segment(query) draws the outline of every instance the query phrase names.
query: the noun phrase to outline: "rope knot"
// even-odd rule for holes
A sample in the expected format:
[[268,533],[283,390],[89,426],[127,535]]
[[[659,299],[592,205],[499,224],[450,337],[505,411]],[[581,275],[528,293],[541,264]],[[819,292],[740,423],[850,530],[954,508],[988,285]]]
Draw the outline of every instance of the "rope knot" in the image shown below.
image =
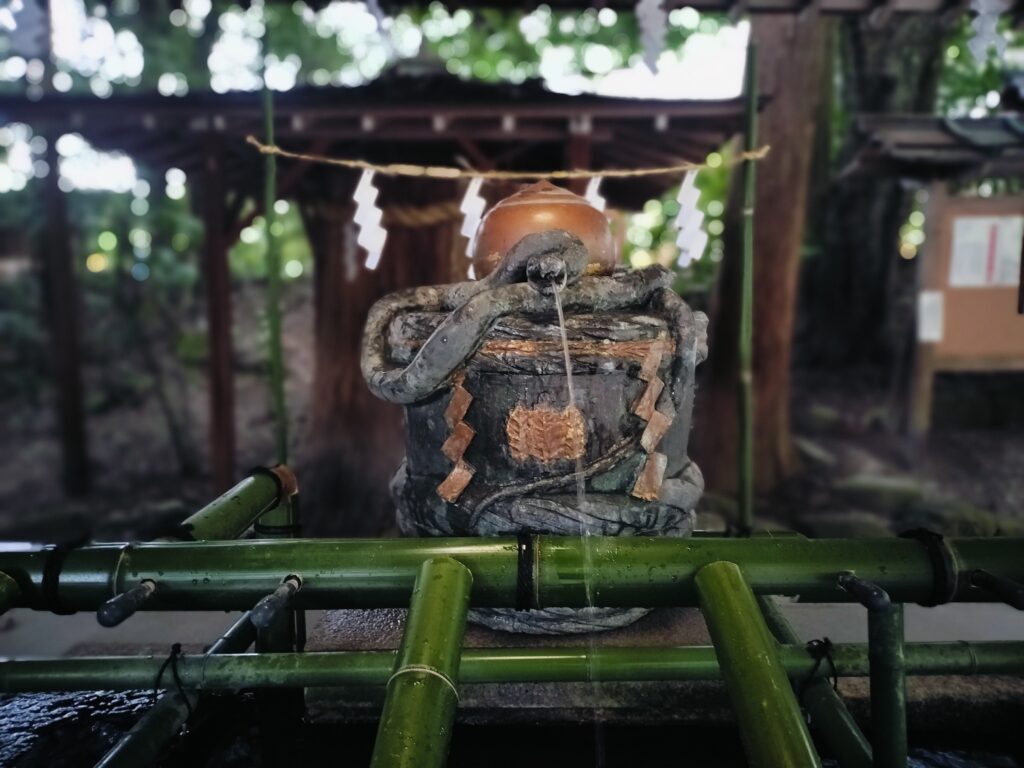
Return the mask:
[[814,664],[800,685],[798,698],[802,707],[805,692],[810,683],[816,678],[823,662],[827,661],[829,668],[829,677],[833,690],[838,693],[838,675],[832,654],[834,647],[832,642],[827,636],[819,639],[813,639],[805,645],[808,654],[814,659]]
[[181,644],[176,642],[171,647],[170,653],[160,666],[154,682],[153,691],[154,705],[159,694],[162,679],[166,670],[170,667],[177,692],[184,702],[187,712],[187,719],[191,719],[193,712],[192,704],[185,690],[180,677],[177,662],[183,655]]

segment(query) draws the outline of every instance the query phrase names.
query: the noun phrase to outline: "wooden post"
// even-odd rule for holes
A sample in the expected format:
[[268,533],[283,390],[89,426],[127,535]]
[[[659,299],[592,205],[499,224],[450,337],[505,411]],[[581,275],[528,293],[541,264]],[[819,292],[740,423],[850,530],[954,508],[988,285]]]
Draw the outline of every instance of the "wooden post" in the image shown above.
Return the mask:
[[[791,437],[789,410],[789,376],[795,315],[797,279],[806,217],[810,162],[822,85],[828,70],[826,23],[813,14],[805,18],[777,15],[759,15],[752,20],[752,35],[758,51],[758,90],[773,97],[760,116],[759,140],[773,149],[758,165],[754,224],[756,257],[753,270],[753,334],[754,418],[753,461],[755,490],[768,491],[796,469]],[[695,414],[695,459],[703,471],[708,490],[734,494],[739,486],[735,462],[739,446],[736,403],[740,361],[737,346],[732,340],[738,338],[742,289],[740,213],[743,207],[743,186],[734,182],[730,191],[723,261],[709,335],[712,341],[705,371],[706,384],[698,393]]]
[[1018,285],[1017,310],[1018,314],[1024,315],[1024,240],[1022,240],[1020,260],[1019,270]]
[[[738,527],[742,535],[750,535],[753,527],[754,496],[753,349],[753,283],[754,217],[756,197],[756,167],[754,161],[747,159],[742,168],[743,190],[743,230],[738,348],[737,412],[738,438],[737,465],[737,489]],[[754,151],[757,139],[758,95],[755,45],[748,42],[745,81],[747,109],[744,143],[745,151]]]
[[356,246],[351,201],[354,174],[333,174],[326,177],[337,186],[324,188],[318,203],[303,210],[315,262],[314,282],[315,366],[309,426],[301,447],[303,480],[303,529],[317,535],[376,536],[394,526],[394,510],[387,487],[402,459],[404,444],[401,407],[375,398],[364,382],[359,365],[362,331],[370,306],[379,298],[399,288],[445,283],[465,279],[464,239],[459,236],[460,216],[429,226],[413,226],[389,220],[388,208],[427,208],[446,201],[457,202],[462,192],[460,185],[429,180],[383,179],[379,182],[388,235],[380,265],[373,272],[364,268],[365,252]]
[[212,480],[215,492],[222,492],[231,486],[234,478],[235,439],[232,325],[230,278],[227,257],[228,244],[225,237],[223,165],[223,153],[219,136],[211,135],[207,140],[202,183],[202,215],[204,223],[203,264],[207,310],[210,462]]
[[[915,320],[914,327],[912,369],[909,385],[909,401],[907,426],[910,436],[922,437],[930,431],[935,370],[935,343],[923,343],[918,340],[919,331]],[[940,181],[930,185],[926,211],[926,229],[925,247],[919,252],[915,301],[919,301],[921,290],[936,289],[940,283],[938,275],[938,262],[941,256],[943,223],[948,216],[947,209],[948,196],[945,183]]]
[[[592,140],[589,134],[575,133],[570,136],[566,146],[566,167],[571,170],[588,170],[592,161]],[[567,182],[567,187],[573,192],[582,196],[585,192],[587,185],[587,179],[574,179]]]
[[50,333],[52,361],[55,377],[63,468],[63,486],[68,495],[75,496],[87,494],[91,487],[81,380],[81,360],[79,336],[79,297],[70,239],[66,199],[59,187],[59,158],[55,147],[56,133],[47,134],[46,158],[49,168],[44,185],[46,216],[45,232],[40,239],[45,286],[46,308]]

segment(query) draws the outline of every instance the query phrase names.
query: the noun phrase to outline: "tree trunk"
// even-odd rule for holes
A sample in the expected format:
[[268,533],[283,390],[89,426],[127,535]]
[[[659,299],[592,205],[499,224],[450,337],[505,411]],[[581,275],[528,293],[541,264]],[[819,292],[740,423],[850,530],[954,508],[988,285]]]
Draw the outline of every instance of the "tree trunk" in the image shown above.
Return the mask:
[[211,134],[205,151],[201,207],[204,226],[202,262],[207,317],[209,409],[209,458],[214,491],[223,493],[236,482],[235,469],[236,438],[235,397],[231,278],[228,257],[229,244],[225,236],[223,143],[218,136]]
[[[804,301],[808,311],[804,332],[809,362],[832,366],[860,363],[891,363],[907,333],[913,311],[914,265],[898,258],[898,231],[912,206],[909,193],[897,178],[853,173],[837,179],[826,189],[820,208],[823,220],[820,254],[806,264]],[[908,15],[891,19],[880,29],[869,27],[866,20],[846,19],[839,24],[842,109],[850,122],[833,167],[842,171],[864,146],[852,122],[857,114],[933,112],[947,31],[939,17]]]
[[[794,463],[789,424],[789,373],[794,322],[797,277],[803,241],[810,174],[819,104],[828,70],[828,24],[818,17],[755,16],[752,32],[759,59],[759,91],[772,97],[761,114],[759,143],[772,145],[771,153],[757,165],[754,266],[754,465],[756,489],[765,491],[792,472]],[[736,491],[738,338],[740,289],[742,188],[737,173],[731,185],[725,252],[711,327],[706,386],[697,396],[697,459],[710,490],[729,494]]]
[[459,234],[460,217],[456,208],[440,223],[403,225],[392,220],[395,206],[415,213],[457,199],[457,186],[431,180],[419,183],[406,179],[396,181],[378,180],[388,236],[380,264],[374,272],[364,269],[365,252],[355,244],[356,230],[351,220],[354,211],[348,187],[335,197],[342,202],[322,204],[304,212],[315,261],[315,368],[309,429],[300,461],[303,498],[303,524],[306,531],[322,535],[378,535],[394,527],[395,521],[388,485],[404,454],[401,407],[373,397],[361,376],[359,360],[364,321],[371,306],[381,296],[401,288],[463,280],[466,274],[465,241]]
[[39,260],[42,265],[43,285],[50,341],[51,358],[55,380],[57,413],[61,446],[63,487],[68,496],[86,495],[92,487],[82,383],[80,337],[81,308],[65,194],[58,186],[58,156],[55,148],[56,132],[47,134],[47,162],[52,170],[45,180],[44,191],[46,225],[39,239]]

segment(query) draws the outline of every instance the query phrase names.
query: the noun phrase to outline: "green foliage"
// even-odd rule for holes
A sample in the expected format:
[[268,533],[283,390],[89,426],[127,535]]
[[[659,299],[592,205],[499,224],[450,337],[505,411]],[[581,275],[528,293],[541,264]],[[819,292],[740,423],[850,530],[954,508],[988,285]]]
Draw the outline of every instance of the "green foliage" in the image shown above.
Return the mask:
[[[1024,58],[1024,35],[1010,24],[1010,19],[1002,18],[999,24],[999,31],[1008,42],[1004,56],[1000,56],[990,47],[984,61],[977,61],[967,46],[974,33],[969,16],[965,16],[952,35],[944,51],[936,104],[936,113],[948,117],[980,117],[1001,111],[1001,92],[1007,84],[1007,76],[1020,68],[1019,64]],[[899,230],[899,253],[904,259],[915,258],[925,239],[925,211],[920,192],[906,220]],[[961,191],[986,197],[1019,193],[1021,180],[1013,178],[970,179],[958,182]]]
[[648,201],[641,212],[627,216],[623,255],[627,262],[638,268],[654,263],[674,268],[678,276],[675,287],[679,292],[707,291],[713,283],[723,255],[724,214],[730,176],[729,161],[730,153],[727,149],[717,154],[722,161],[719,167],[702,170],[698,175],[696,184],[701,193],[698,206],[705,215],[703,226],[709,235],[709,243],[703,257],[684,268],[676,267],[678,250],[675,244],[677,233],[673,223],[680,209],[676,199],[679,187],[674,187],[659,199]]
[[186,329],[179,335],[175,349],[176,356],[185,364],[195,367],[200,366],[205,361],[208,349],[208,335],[204,330]]
[[[293,279],[310,272],[312,261],[312,254],[297,207],[284,201],[278,201],[274,225],[282,264],[282,276],[286,279]],[[265,218],[257,215],[251,224],[243,230],[240,240],[232,247],[229,256],[233,275],[245,279],[264,279],[266,275],[265,254],[267,245]]]
[[978,62],[970,52],[967,45],[974,33],[970,25],[970,20],[966,15],[957,28],[945,50],[937,102],[937,113],[952,116],[980,116],[998,111],[1000,106],[998,95],[1006,84],[1006,75],[1019,69],[1024,58],[1024,34],[1012,26],[1008,18],[1000,19],[999,30],[1007,40],[1007,50],[1003,56],[999,56],[994,49],[990,49],[984,62]]
[[[465,77],[489,81],[503,80],[517,82],[541,75],[547,62],[570,74],[592,76],[635,63],[640,54],[638,25],[634,14],[606,8],[601,9],[589,8],[581,12],[555,12],[543,4],[527,15],[517,11],[486,9],[473,12],[463,9],[451,13],[439,3],[434,3],[426,11],[410,11],[409,15],[423,30],[425,42],[444,62],[449,72]],[[698,15],[677,10],[671,13],[666,48],[679,48],[700,22]],[[715,17],[705,17],[701,30],[714,32],[720,22]]]
[[[30,227],[37,225],[37,220],[32,214],[35,202],[35,191],[30,186],[25,189],[3,193],[0,197],[0,230],[19,231],[28,223]],[[2,162],[2,154],[0,154],[0,162]]]

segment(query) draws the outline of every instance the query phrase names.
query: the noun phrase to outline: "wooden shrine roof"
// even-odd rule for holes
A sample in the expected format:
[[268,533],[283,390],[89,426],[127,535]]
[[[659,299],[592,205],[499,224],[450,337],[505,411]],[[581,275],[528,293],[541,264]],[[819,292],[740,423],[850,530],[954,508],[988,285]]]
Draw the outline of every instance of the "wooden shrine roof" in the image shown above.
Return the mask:
[[[392,72],[360,88],[302,87],[274,95],[278,145],[296,151],[386,162],[456,164],[460,159],[482,169],[489,163],[506,169],[547,170],[566,167],[566,145],[580,138],[591,146],[591,167],[598,169],[661,166],[702,159],[742,129],[745,108],[741,98],[711,101],[663,101],[563,95],[546,91],[539,82],[496,85],[464,81],[446,74],[412,75]],[[123,150],[143,166],[158,171],[172,167],[198,171],[210,137],[216,137],[225,152],[229,186],[249,185],[260,176],[260,155],[243,141],[248,134],[262,135],[261,94],[253,92],[193,93],[180,98],[127,92],[102,99],[89,95],[48,95],[37,101],[11,96],[0,96],[0,122],[17,121],[79,133],[101,150]],[[637,205],[679,181],[665,177],[607,181],[603,190],[612,205]]]
[[865,115],[858,118],[858,128],[868,141],[855,162],[856,170],[887,173],[912,178],[998,177],[1024,174],[1024,115],[1013,113],[981,118],[945,118],[922,115]]

